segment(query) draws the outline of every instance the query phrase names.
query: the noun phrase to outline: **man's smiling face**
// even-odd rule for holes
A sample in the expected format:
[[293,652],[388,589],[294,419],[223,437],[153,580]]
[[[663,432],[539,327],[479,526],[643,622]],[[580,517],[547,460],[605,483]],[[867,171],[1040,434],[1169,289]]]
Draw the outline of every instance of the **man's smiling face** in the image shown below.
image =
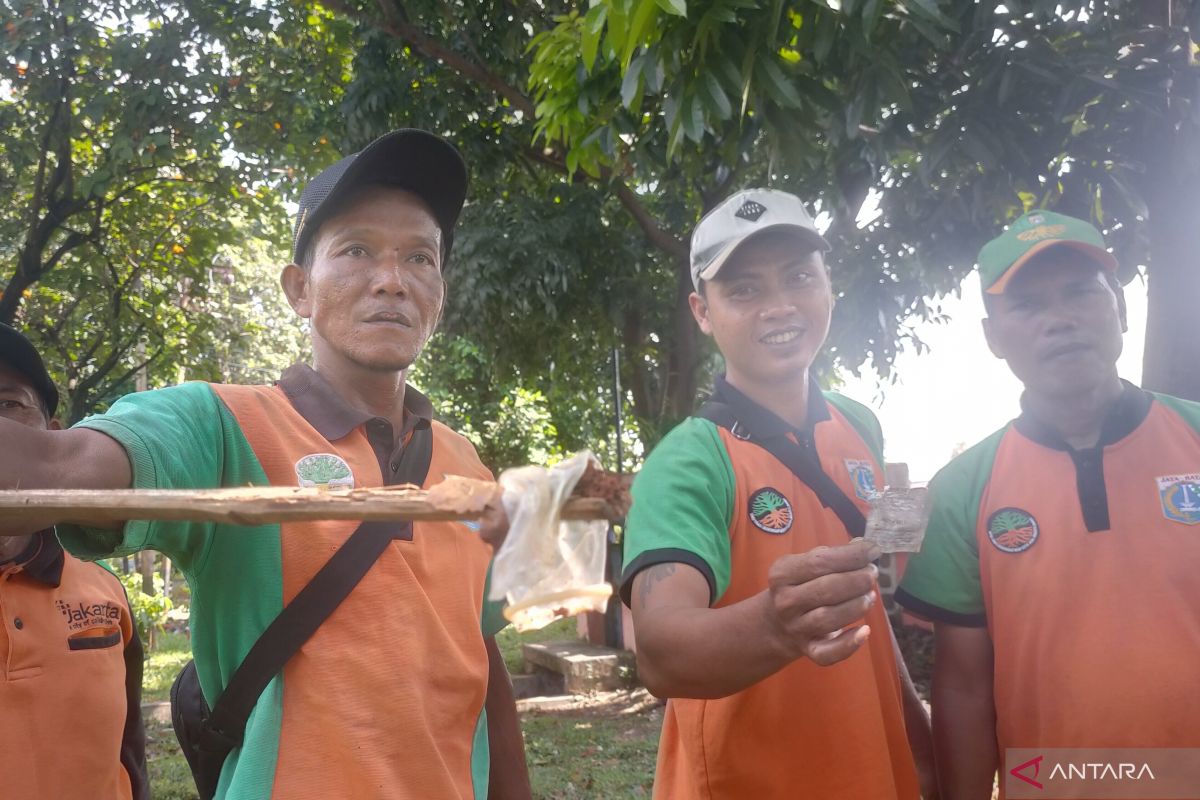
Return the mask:
[[745,241],[723,265],[714,279],[705,283],[703,296],[692,294],[692,310],[704,334],[713,336],[726,361],[728,378],[734,383],[765,385],[790,382],[807,371],[822,346],[828,332],[833,305],[830,279],[820,251],[813,248],[810,240],[795,230],[780,228],[762,232]]

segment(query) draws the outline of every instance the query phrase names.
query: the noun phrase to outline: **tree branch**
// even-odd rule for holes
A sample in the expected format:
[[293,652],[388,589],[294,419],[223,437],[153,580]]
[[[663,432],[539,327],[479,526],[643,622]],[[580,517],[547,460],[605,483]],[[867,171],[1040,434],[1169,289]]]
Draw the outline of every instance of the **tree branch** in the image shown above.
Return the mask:
[[652,245],[665,252],[674,258],[687,261],[690,250],[689,245],[677,238],[668,231],[662,228],[642,203],[639,197],[619,178],[613,178],[612,183],[615,192],[621,203],[634,219]]
[[534,105],[525,95],[485,68],[442,44],[426,34],[417,26],[402,18],[386,0],[377,2],[384,19],[374,18],[343,0],[322,0],[322,5],[351,19],[369,24],[402,41],[424,56],[439,61],[461,75],[486,87],[507,100],[513,106],[532,118],[534,114]]
[[[374,18],[340,0],[323,0],[323,5],[352,19],[372,25],[407,44],[425,57],[435,59],[464,77],[489,88],[525,114],[532,120],[535,116],[535,106],[527,96],[482,65],[450,49],[428,36],[417,26],[401,17],[395,4],[388,0],[376,0],[384,19]],[[601,179],[611,180],[618,199],[641,229],[651,245],[677,259],[687,259],[689,246],[661,226],[638,197],[620,178],[613,178],[611,171],[603,170]],[[532,159],[566,173],[565,161],[534,147],[527,147],[527,152]]]

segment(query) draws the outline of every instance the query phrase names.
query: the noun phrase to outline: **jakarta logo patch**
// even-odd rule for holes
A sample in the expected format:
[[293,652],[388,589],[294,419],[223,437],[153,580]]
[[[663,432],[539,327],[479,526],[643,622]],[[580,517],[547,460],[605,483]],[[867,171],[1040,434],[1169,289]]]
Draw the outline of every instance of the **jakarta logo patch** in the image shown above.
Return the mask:
[[355,484],[352,472],[347,462],[336,454],[318,453],[305,456],[296,462],[295,466],[299,487],[316,488],[327,490],[333,488],[353,488]]
[[857,496],[864,501],[871,501],[878,497],[879,492],[876,486],[874,470],[870,461],[862,460],[845,459],[844,462]]
[[1156,479],[1163,513],[1167,519],[1189,525],[1200,524],[1200,473],[1168,476],[1161,476]]
[[1008,507],[994,512],[989,518],[987,524],[987,537],[998,550],[1007,553],[1019,553],[1029,549],[1038,539],[1040,530],[1035,518],[1028,512],[1018,508]]
[[791,529],[794,518],[793,509],[787,498],[779,491],[770,487],[764,487],[754,492],[749,499],[749,516],[754,525],[764,532],[775,535],[782,535]]

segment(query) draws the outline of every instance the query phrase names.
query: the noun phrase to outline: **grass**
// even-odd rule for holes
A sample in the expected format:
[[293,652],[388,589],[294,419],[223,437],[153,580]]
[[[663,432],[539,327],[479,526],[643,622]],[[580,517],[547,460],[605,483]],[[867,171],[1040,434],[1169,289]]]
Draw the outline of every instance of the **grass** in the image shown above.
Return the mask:
[[585,712],[539,713],[527,714],[521,718],[534,797],[538,800],[567,800],[575,798],[635,798],[651,796],[661,718],[661,711],[609,718],[589,715]]
[[[521,719],[534,793],[537,800],[565,800],[569,798],[648,797],[653,774],[660,719],[652,714],[629,715],[623,718],[608,718],[592,710],[528,714]],[[149,770],[153,796],[157,800],[196,800],[197,795],[187,766],[169,725],[152,721],[147,724]],[[188,638],[185,634],[162,634],[146,661],[143,684],[143,702],[168,701],[170,685],[191,656]],[[510,671],[523,672],[521,649],[523,643],[577,638],[574,619],[559,621],[538,631],[519,635],[510,628],[497,635],[498,644]]]
[[[635,712],[592,707],[557,711],[534,711],[523,714],[521,721],[535,800],[573,800],[577,798],[650,798],[662,715],[660,708]],[[149,768],[154,798],[158,800],[197,800],[189,771],[169,725],[150,722],[147,727]],[[166,700],[172,680],[190,657],[188,638],[182,634],[164,634],[146,661],[144,701]],[[574,620],[562,620],[533,633],[519,634],[509,628],[496,637],[508,668],[514,673],[523,671],[521,648],[523,643],[577,638]],[[931,635],[915,628],[900,629],[898,639],[919,689],[927,693],[932,650]]]
[[180,671],[191,658],[190,643],[189,637],[183,633],[162,633],[158,635],[155,648],[149,653],[145,663],[143,677],[143,703],[169,700],[170,687]]
[[510,626],[501,631],[495,638],[509,672],[513,674],[518,674],[526,671],[521,649],[523,644],[551,641],[573,640],[579,638],[574,617],[557,621],[541,629],[519,634]]
[[147,756],[152,798],[156,800],[199,800],[187,763],[180,750],[170,725],[149,721],[147,725]]

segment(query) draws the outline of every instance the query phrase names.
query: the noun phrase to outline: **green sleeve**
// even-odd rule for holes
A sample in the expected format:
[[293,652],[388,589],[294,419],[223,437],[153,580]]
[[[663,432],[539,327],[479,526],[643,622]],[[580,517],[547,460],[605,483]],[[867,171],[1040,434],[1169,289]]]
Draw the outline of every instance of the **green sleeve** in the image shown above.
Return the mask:
[[483,605],[481,619],[481,630],[484,638],[494,636],[506,627],[510,622],[502,615],[506,604],[502,601],[489,601],[493,562],[488,567],[486,575],[483,596]]
[[1157,393],[1151,393],[1155,400],[1161,403],[1177,415],[1191,428],[1200,434],[1200,403]]
[[710,602],[716,602],[727,589],[730,577],[730,551],[729,532],[735,501],[735,481],[731,463],[716,426],[707,420],[690,417],[664,438],[649,456],[632,485],[633,503],[627,518],[624,535],[624,570],[621,589],[622,600],[629,605],[633,578],[642,570],[657,563],[685,563],[699,570],[710,584]]
[[884,437],[879,421],[871,410],[866,406],[839,394],[832,392],[824,392],[825,399],[845,416],[868,446],[881,469],[885,467],[884,454]]
[[977,534],[978,515],[983,493],[989,480],[998,447],[1006,432],[1006,427],[959,456],[936,475],[930,486],[932,510],[921,551],[909,560],[901,584],[896,593],[896,600],[912,612],[935,621],[977,627],[986,626],[986,611],[981,583]]
[[[128,455],[133,475],[133,489],[198,489],[224,486],[226,460],[236,449],[240,458],[254,458],[235,420],[207,383],[188,383],[179,386],[129,395],[119,400],[106,414],[86,418],[76,426],[104,433],[122,445]],[[69,525],[59,526],[59,537],[67,549],[81,558],[94,559],[124,555],[144,549],[159,550],[177,562],[186,571],[191,570],[205,551],[214,526],[208,522],[129,521],[119,530],[101,530]]]

